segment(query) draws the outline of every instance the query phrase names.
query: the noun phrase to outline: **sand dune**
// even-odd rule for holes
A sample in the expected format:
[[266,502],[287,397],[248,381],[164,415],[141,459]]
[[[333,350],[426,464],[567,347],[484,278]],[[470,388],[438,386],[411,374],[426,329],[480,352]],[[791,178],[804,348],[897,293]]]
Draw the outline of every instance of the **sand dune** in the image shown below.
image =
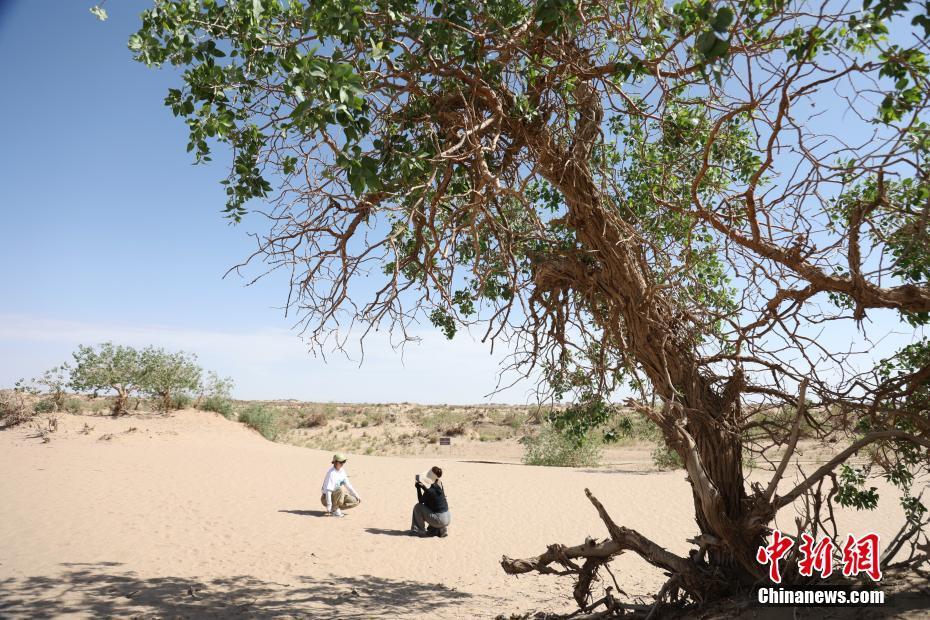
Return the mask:
[[[502,554],[520,557],[541,553],[550,542],[580,543],[586,535],[605,537],[605,529],[582,492],[588,486],[606,505],[618,523],[635,528],[675,552],[685,553],[688,537],[696,533],[684,473],[541,468],[440,458],[406,458],[349,455],[348,471],[364,502],[344,519],[324,518],[319,503],[319,487],[330,453],[268,442],[252,431],[212,413],[185,410],[168,417],[115,419],[64,415],[51,443],[43,444],[25,428],[0,432],[0,617],[145,615],[199,617],[222,616],[307,616],[316,618],[489,617],[538,609],[572,610],[568,578],[504,575],[498,563]],[[415,494],[412,475],[435,463],[443,466],[453,520],[448,539],[416,539],[406,535]],[[614,562],[616,577],[628,595],[646,597],[663,583],[663,575],[629,553]],[[843,514],[844,531],[891,535],[902,522],[895,501],[884,501],[878,512]]]

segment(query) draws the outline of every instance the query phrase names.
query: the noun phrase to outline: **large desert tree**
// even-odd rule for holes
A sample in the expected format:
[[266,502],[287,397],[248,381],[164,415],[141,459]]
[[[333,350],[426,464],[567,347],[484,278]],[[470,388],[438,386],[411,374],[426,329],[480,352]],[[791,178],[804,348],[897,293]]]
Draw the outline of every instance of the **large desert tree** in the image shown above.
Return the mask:
[[140,353],[134,348],[109,342],[94,346],[80,345],[73,355],[74,365],[70,372],[70,387],[79,392],[90,391],[94,393],[112,391],[116,393],[112,409],[113,415],[117,416],[126,413],[127,406],[132,395],[141,389],[144,379],[144,365]]
[[196,356],[182,351],[169,352],[162,348],[150,346],[139,353],[142,368],[140,388],[144,393],[157,400],[159,409],[167,413],[177,402],[180,395],[195,392],[201,385],[203,370],[196,362]]
[[[618,387],[633,395],[627,402],[654,421],[686,465],[698,530],[690,555],[676,556],[633,530],[618,526],[592,495],[611,536],[572,547],[553,545],[539,557],[502,562],[508,573],[535,571],[577,574],[576,599],[584,607],[599,569],[620,551],[633,551],[671,576],[662,598],[698,602],[731,593],[765,575],[755,556],[779,510],[804,506],[797,528],[824,533],[834,502],[870,506],[875,494],[858,486],[864,473],[845,464],[854,453],[872,454],[876,468],[904,488],[904,505],[915,524],[924,510],[909,492],[914,474],[926,467],[930,442],[930,344],[921,331],[930,318],[930,215],[927,34],[930,22],[921,3],[904,0],[845,2],[592,0],[358,0],[156,1],[129,44],[137,59],[149,65],[174,64],[184,72],[165,102],[190,127],[189,149],[200,162],[218,141],[230,147],[227,214],[238,221],[253,204],[268,220],[249,262],[290,276],[289,309],[299,314],[305,336],[321,347],[341,346],[351,330],[388,329],[401,341],[414,321],[427,319],[451,336],[465,325],[514,352],[514,365],[542,377],[549,394],[574,401],[560,421],[565,432],[581,433],[612,416]],[[789,466],[801,432],[837,442],[837,457],[797,480]],[[899,352],[875,364],[857,342],[879,341],[878,329],[910,335]],[[763,484],[747,482],[745,465],[752,457],[770,472]]]

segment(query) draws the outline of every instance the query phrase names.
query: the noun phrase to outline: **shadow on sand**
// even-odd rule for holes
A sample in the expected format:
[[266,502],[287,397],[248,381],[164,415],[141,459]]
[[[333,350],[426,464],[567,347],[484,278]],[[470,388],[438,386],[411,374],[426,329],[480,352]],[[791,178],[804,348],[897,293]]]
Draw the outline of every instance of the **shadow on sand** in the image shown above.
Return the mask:
[[[274,617],[337,618],[392,618],[405,615],[427,617],[445,609],[454,610],[456,606],[469,602],[474,596],[441,585],[363,575],[355,577],[299,577],[297,583],[282,584],[241,576],[203,581],[176,577],[140,578],[131,572],[119,570],[117,563],[104,562],[97,564],[64,564],[62,573],[53,577],[43,576],[0,580],[0,618],[58,617],[69,613],[88,617],[147,616],[178,618]],[[489,598],[484,604],[492,609],[496,602]]]
[[378,528],[366,528],[365,531],[371,534],[390,536],[412,537],[411,530],[386,529]]
[[297,510],[299,509],[286,510],[282,509],[277,511],[280,513],[286,513],[301,516],[307,516],[322,517],[326,516],[326,512],[323,510]]

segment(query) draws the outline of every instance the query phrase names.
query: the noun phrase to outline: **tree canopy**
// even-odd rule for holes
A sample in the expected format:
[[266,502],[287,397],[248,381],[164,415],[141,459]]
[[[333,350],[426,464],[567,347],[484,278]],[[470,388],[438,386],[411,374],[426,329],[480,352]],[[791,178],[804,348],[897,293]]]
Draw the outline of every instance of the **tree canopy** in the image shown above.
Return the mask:
[[77,391],[89,391],[93,393],[115,391],[117,396],[112,408],[114,415],[125,413],[129,397],[143,385],[144,364],[140,352],[131,347],[106,342],[96,346],[80,345],[73,354],[74,364],[70,377],[70,387]]
[[[930,343],[921,330],[930,320],[930,210],[927,46],[930,24],[924,4],[902,0],[864,1],[862,5],[774,1],[452,0],[414,3],[406,0],[216,1],[159,0],[142,16],[142,28],[128,42],[138,61],[183,67],[181,81],[165,102],[190,127],[189,149],[197,161],[209,161],[214,142],[228,144],[233,161],[225,184],[228,216],[238,221],[258,198],[269,223],[249,261],[290,274],[289,308],[298,313],[307,336],[322,347],[342,344],[346,323],[391,330],[403,340],[412,321],[428,319],[452,338],[462,326],[481,326],[486,337],[511,347],[517,367],[541,369],[549,394],[576,402],[559,420],[567,432],[583,433],[614,412],[611,397],[622,384],[642,395],[628,402],[656,421],[689,470],[700,534],[693,556],[681,559],[614,525],[610,554],[630,548],[674,575],[672,592],[694,599],[730,591],[761,576],[754,554],[776,511],[811,493],[833,502],[822,482],[849,489],[857,474],[838,480],[834,473],[855,451],[870,447],[882,472],[901,483],[912,516],[922,508],[907,490],[930,448]],[[819,437],[841,437],[847,447],[818,471],[779,493],[802,420]],[[915,336],[899,352],[875,365],[849,344],[871,333],[877,323]],[[744,451],[758,457],[772,473],[770,484],[749,488],[744,479]],[[540,569],[541,562],[504,562],[510,573]],[[823,527],[822,501],[802,527]],[[595,562],[578,575],[587,586],[600,564]],[[370,296],[358,280],[378,281]]]
[[160,408],[166,412],[170,410],[178,395],[197,391],[200,387],[203,372],[201,367],[197,364],[195,355],[190,355],[182,351],[176,352],[169,352],[164,349],[150,346],[140,352],[142,370],[141,379],[141,390],[150,396],[158,399]]
[[[141,350],[128,346],[107,342],[94,346],[80,345],[73,354],[74,368],[66,364],[46,372],[42,379],[35,382],[47,389],[60,411],[66,385],[79,392],[117,392],[113,407],[114,416],[125,413],[129,398],[139,391],[157,400],[160,408],[167,413],[176,405],[179,396],[186,395],[201,389],[202,369],[196,362],[196,356],[181,351],[171,352],[159,347],[149,346]],[[230,379],[220,380],[215,372],[210,374],[208,390],[228,398],[232,383]]]

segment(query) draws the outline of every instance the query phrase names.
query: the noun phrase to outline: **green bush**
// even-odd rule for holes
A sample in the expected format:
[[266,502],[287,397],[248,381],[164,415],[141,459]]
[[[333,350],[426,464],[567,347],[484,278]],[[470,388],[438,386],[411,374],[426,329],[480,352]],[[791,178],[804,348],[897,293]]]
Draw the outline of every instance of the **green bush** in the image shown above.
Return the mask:
[[252,405],[240,412],[238,418],[240,422],[256,430],[268,439],[272,441],[276,440],[279,434],[279,429],[275,414],[270,410],[261,405]]
[[39,414],[44,413],[48,413],[57,411],[56,402],[51,398],[43,398],[35,403],[33,406],[35,413]]
[[80,414],[83,410],[81,401],[77,398],[68,398],[65,402],[65,410],[72,414]]
[[184,392],[175,394],[172,398],[171,406],[175,409],[185,409],[190,407],[193,403],[193,397],[189,393]]
[[600,464],[601,450],[601,442],[595,433],[589,433],[578,441],[559,432],[548,423],[543,425],[535,435],[528,436],[523,440],[524,448],[523,463],[530,465],[571,467],[596,466]]
[[51,402],[53,407],[52,411],[64,411],[67,392],[66,389],[70,380],[71,367],[67,363],[45,371],[41,377],[32,380],[43,392],[47,394],[47,399]]
[[230,377],[222,377],[216,372],[211,370],[207,372],[207,377],[202,383],[201,388],[201,392],[209,396],[231,399],[234,386],[234,380]]
[[653,462],[660,470],[667,470],[682,469],[684,465],[679,454],[675,451],[663,444],[659,444],[654,449],[651,454]]
[[634,412],[625,412],[612,417],[605,427],[605,435],[611,437],[614,442],[620,445],[628,445],[642,442],[661,443],[663,440],[661,431],[655,423],[640,413]]
[[216,412],[229,419],[234,419],[233,402],[231,397],[231,393],[234,386],[233,380],[228,377],[224,378],[219,376],[215,371],[209,371],[206,378],[201,387],[201,395],[206,395],[202,400],[198,399],[197,407],[203,410]]
[[211,411],[219,413],[228,419],[232,419],[235,417],[233,409],[233,404],[232,400],[223,396],[212,395],[206,397],[203,401],[200,408],[206,411]]

